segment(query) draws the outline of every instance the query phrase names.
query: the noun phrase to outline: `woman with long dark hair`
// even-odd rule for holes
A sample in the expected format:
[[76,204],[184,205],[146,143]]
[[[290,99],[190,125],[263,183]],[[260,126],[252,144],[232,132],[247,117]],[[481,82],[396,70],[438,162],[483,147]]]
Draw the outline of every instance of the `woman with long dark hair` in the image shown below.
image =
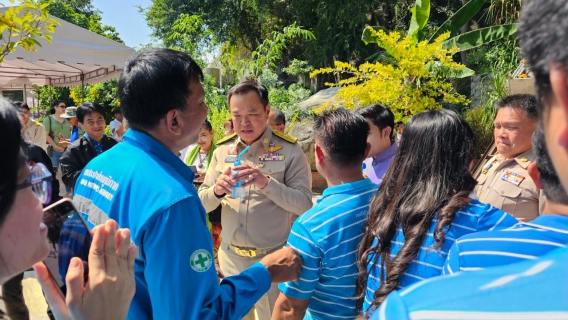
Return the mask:
[[130,232],[126,229],[118,229],[115,221],[110,220],[103,226],[99,226],[93,229],[93,242],[89,256],[89,280],[85,284],[83,276],[83,262],[77,258],[73,258],[66,278],[67,296],[65,301],[44,265],[40,262],[47,257],[49,250],[47,239],[47,227],[42,221],[42,203],[46,204],[50,199],[51,185],[48,181],[53,178],[44,165],[26,163],[26,159],[21,149],[21,127],[19,114],[15,106],[5,99],[0,98],[0,149],[2,153],[0,162],[0,284],[29,269],[33,264],[50,306],[57,319],[125,319],[135,289],[134,272],[134,261],[136,254],[136,248],[130,245]]
[[449,249],[457,238],[469,233],[512,226],[517,220],[500,210],[469,198],[477,182],[468,171],[474,155],[474,135],[466,121],[451,110],[425,111],[409,120],[404,131],[398,151],[377,193],[372,200],[366,230],[359,251],[360,274],[357,283],[357,291],[359,295],[359,306],[366,316],[372,314],[389,293],[428,278],[440,275]]

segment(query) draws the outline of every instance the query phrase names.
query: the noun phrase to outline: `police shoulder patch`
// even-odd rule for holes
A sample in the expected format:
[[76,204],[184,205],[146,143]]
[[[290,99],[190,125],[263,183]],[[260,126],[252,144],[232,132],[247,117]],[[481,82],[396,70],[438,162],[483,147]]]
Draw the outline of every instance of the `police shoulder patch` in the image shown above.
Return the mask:
[[217,145],[219,145],[226,142],[231,140],[235,138],[236,136],[237,138],[237,134],[235,133],[232,134],[223,138],[216,142]]
[[279,131],[273,131],[273,134],[278,137],[290,143],[294,144],[297,142],[297,138],[290,136]]

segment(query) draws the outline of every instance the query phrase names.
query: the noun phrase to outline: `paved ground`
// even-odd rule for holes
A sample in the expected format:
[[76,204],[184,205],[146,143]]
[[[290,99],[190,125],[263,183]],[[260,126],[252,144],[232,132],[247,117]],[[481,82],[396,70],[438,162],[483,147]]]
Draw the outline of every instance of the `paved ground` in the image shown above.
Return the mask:
[[[49,319],[46,313],[47,307],[47,303],[46,303],[39,283],[35,277],[35,272],[25,272],[25,277],[23,281],[24,293],[24,297],[30,313],[30,320],[49,320]],[[65,189],[60,177],[60,173],[56,176],[60,181],[61,190],[60,194],[63,196],[65,193]],[[314,205],[317,199],[321,198],[321,194],[317,193],[314,193],[312,198]],[[6,310],[2,301],[0,298],[0,310]],[[10,319],[7,316],[6,319]]]

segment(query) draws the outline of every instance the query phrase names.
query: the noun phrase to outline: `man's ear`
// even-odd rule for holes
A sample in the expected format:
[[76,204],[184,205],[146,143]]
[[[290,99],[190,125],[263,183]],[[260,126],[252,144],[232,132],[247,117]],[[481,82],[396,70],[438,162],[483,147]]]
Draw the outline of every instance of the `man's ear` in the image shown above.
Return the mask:
[[267,116],[269,115],[271,108],[270,109],[270,104],[267,104],[266,108],[265,109]]
[[369,155],[371,149],[371,145],[368,141],[366,144],[365,154],[364,155],[364,159],[366,159],[370,156]]
[[[554,97],[557,103],[562,107],[564,116],[564,122],[568,124],[568,80],[566,70],[562,67],[558,66],[551,69],[550,74],[550,81]],[[568,126],[566,126],[561,134],[559,143],[565,148],[568,148]]]
[[388,126],[386,127],[382,130],[383,137],[385,137],[385,136],[389,138],[389,140],[392,132],[392,128]]
[[320,163],[324,160],[325,156],[323,149],[317,144],[315,144],[315,157]]
[[180,118],[180,110],[176,109],[172,109],[170,110],[169,110],[165,117],[166,128],[167,132],[169,132],[175,135],[180,135],[181,133],[182,124]]
[[536,162],[531,162],[527,168],[527,171],[534,182],[537,188],[542,189],[542,187],[540,181],[540,173],[538,169],[537,164]]

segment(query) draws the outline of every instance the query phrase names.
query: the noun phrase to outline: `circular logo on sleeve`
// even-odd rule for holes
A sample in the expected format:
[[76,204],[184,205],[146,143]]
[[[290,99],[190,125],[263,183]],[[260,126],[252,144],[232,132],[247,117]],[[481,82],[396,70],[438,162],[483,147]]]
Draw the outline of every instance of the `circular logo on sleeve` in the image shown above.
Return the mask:
[[199,250],[194,251],[191,256],[190,259],[190,264],[192,269],[198,272],[204,272],[208,270],[211,266],[213,262],[211,254],[206,250],[202,249],[197,249]]

